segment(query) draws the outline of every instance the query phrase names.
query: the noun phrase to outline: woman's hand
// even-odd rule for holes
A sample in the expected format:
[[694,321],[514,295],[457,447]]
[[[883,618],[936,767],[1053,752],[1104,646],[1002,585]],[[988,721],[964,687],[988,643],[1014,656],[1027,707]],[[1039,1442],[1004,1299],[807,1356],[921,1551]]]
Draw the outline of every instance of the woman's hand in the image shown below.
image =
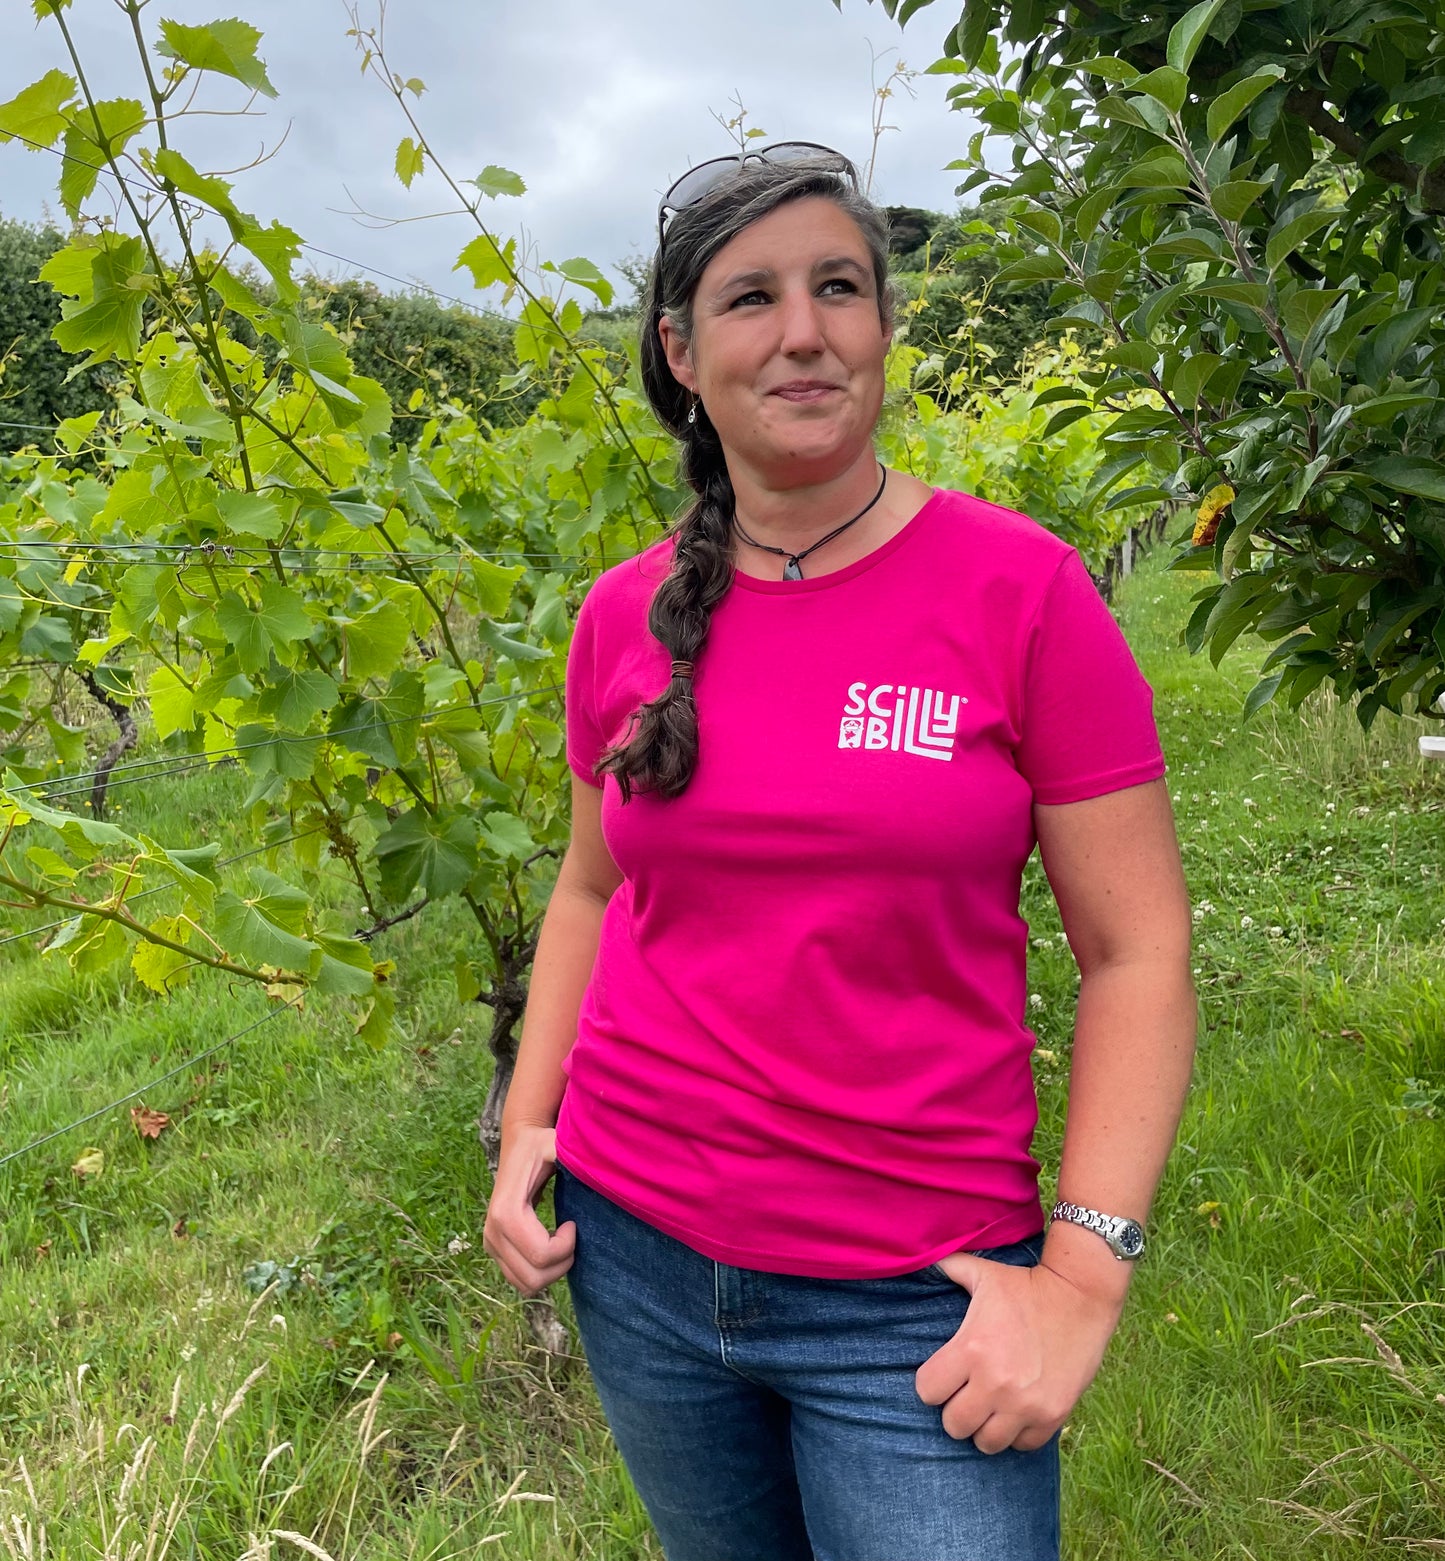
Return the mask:
[[575,1222],[568,1221],[550,1233],[535,1213],[535,1204],[556,1166],[555,1129],[536,1126],[520,1126],[506,1133],[484,1228],[484,1248],[497,1262],[507,1280],[525,1297],[535,1296],[567,1272],[573,1261],[576,1232]]
[[957,1252],[939,1262],[945,1273],[969,1292],[971,1299],[965,1319],[952,1339],[925,1361],[916,1374],[917,1391],[925,1403],[943,1406],[943,1428],[956,1439],[973,1438],[979,1451],[990,1455],[1011,1447],[1027,1452],[1042,1447],[1061,1426],[1097,1372],[1122,1310],[1123,1294],[1092,1293],[1044,1262],[1033,1268],[1021,1268]]

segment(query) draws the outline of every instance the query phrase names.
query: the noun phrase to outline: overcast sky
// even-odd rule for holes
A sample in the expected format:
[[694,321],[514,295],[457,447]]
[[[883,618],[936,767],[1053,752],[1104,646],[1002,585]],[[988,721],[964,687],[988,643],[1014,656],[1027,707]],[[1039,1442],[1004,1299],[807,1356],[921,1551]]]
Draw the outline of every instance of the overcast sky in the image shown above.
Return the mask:
[[[930,63],[957,10],[954,0],[926,9],[905,33],[866,0],[778,0],[390,0],[385,41],[394,68],[427,84],[418,110],[427,136],[460,177],[494,163],[517,171],[529,186],[525,197],[492,202],[493,219],[504,234],[525,231],[540,259],[586,256],[604,267],[652,243],[659,194],[693,163],[732,149],[712,111],[731,115],[735,93],[770,140],[805,139],[835,146],[865,164],[871,147],[872,77],[882,83],[898,56],[918,70]],[[179,147],[207,172],[235,168],[290,133],[271,162],[235,178],[238,204],[264,219],[279,218],[315,245],[372,268],[482,302],[452,261],[470,233],[463,217],[369,229],[347,213],[353,204],[388,217],[416,216],[445,207],[447,192],[433,175],[404,191],[392,172],[396,144],[407,128],[376,82],[362,79],[343,0],[157,0],[144,15],[195,23],[238,13],[264,32],[261,51],[279,96],[258,119],[196,118],[179,136]],[[959,176],[943,166],[963,153],[970,123],[946,107],[948,77],[920,76],[887,104],[891,130],[881,138],[873,194],[883,203],[951,209]],[[100,96],[142,96],[128,25],[112,0],[74,0],[70,17],[92,87]],[[53,67],[69,68],[53,22],[34,24],[22,0],[1,0],[0,102]],[[54,211],[58,157],[0,146],[0,213],[32,220]],[[312,253],[307,264],[332,276],[352,269]],[[241,88],[212,88],[210,103],[234,105]],[[363,0],[363,15],[375,16],[375,0]]]

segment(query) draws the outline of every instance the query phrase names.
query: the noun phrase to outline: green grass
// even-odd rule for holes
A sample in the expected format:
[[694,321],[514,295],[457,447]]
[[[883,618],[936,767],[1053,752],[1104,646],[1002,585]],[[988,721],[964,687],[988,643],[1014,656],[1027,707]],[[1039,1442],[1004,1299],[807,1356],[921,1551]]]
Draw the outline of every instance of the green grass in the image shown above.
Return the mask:
[[[468,1555],[623,1561],[660,1554],[614,1454],[581,1363],[548,1364],[478,1241],[488,1181],[474,1130],[486,1083],[485,1010],[456,1004],[452,960],[473,950],[465,917],[446,905],[385,935],[399,972],[398,1036],[378,1052],[327,1006],[282,1015],[143,1098],[173,1120],[155,1143],[140,1139],[124,1107],[0,1170],[0,1513],[39,1511],[51,1556],[122,1556],[161,1513],[155,1556],[304,1555],[283,1532],[306,1536],[340,1561]],[[1066,1434],[1066,1555],[1083,1558],[1335,1558],[1438,1553],[1445,1528],[1445,997],[1445,766],[1418,759],[1412,726],[1383,719],[1368,738],[1322,701],[1298,717],[1267,711],[1246,730],[1237,712],[1261,654],[1237,649],[1219,673],[1176,647],[1191,581],[1148,565],[1122,588],[1119,608],[1155,690],[1198,921],[1196,959],[1203,1018],[1197,1080],[1122,1331]],[[165,1001],[114,975],[78,979],[22,942],[0,949],[0,1153],[107,1103],[267,1013],[264,998],[204,977]],[[1053,1164],[1061,1129],[1074,973],[1041,875],[1027,878],[1042,1111],[1039,1157]],[[253,844],[238,816],[246,778],[227,771],[115,792],[123,821],[169,841],[218,840],[226,854]],[[104,1151],[100,1176],[82,1180],[70,1168],[85,1148]],[[345,883],[326,877],[321,890],[337,908],[349,905]]]

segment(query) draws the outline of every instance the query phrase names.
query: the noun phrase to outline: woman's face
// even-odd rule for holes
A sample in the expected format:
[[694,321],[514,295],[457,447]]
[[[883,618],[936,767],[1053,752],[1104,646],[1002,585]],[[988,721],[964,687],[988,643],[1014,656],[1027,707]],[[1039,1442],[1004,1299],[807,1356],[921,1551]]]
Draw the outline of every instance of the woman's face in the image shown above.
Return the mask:
[[730,241],[706,267],[693,296],[693,336],[686,342],[665,317],[658,325],[670,367],[680,383],[697,394],[721,440],[731,465],[740,462],[769,487],[784,488],[825,481],[845,471],[870,446],[884,391],[884,364],[890,337],[882,322],[869,247],[853,219],[826,197],[810,197],[781,206]]

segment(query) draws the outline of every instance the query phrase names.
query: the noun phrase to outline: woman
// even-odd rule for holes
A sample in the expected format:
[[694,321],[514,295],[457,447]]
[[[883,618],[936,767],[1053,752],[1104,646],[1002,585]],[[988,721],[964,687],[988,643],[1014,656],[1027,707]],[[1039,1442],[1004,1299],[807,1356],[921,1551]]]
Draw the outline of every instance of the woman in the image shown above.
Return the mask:
[[[1112,1335],[1187,1085],[1194,1033],[1188,911],[1147,686],[1074,552],[1024,517],[880,468],[872,449],[891,328],[885,223],[841,154],[794,143],[695,168],[665,198],[643,340],[643,380],[661,423],[679,438],[696,502],[668,538],[600,577],[581,610],[567,673],[574,830],[541,935],[485,1241],[511,1283],[529,1296],[568,1273],[584,1347],[620,1448],[672,1561],[1040,1561],[1058,1556],[1058,1433]],[[1058,1205],[1045,1237],[1038,1197],[1020,877],[1036,841],[1082,974]],[[558,1227],[549,1235],[532,1207],[556,1167]]]

